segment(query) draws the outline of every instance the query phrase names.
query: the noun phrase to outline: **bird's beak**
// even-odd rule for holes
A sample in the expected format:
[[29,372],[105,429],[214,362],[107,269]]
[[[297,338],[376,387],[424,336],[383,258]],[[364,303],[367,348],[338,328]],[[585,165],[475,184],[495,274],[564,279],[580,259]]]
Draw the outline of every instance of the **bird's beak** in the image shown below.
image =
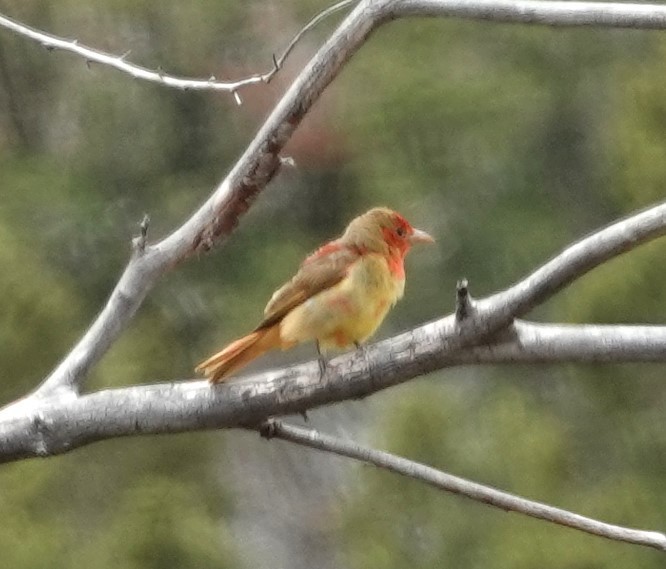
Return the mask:
[[434,243],[435,239],[424,231],[418,229],[414,229],[412,234],[408,238],[410,244],[412,245],[422,243]]

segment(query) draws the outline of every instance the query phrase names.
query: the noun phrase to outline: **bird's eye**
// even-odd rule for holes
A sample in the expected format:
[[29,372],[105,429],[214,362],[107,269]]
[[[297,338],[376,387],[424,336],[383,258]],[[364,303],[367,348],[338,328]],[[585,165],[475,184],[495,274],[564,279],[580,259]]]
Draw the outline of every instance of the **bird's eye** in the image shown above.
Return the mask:
[[406,234],[406,229],[403,227],[401,226],[396,229],[397,236],[404,237]]

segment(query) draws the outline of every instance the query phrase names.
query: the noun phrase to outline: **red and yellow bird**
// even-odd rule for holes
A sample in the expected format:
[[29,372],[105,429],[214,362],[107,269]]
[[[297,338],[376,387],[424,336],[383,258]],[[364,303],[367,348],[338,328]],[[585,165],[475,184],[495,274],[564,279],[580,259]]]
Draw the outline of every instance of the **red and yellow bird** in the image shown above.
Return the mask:
[[372,335],[383,321],[389,309],[403,296],[405,283],[404,259],[412,244],[434,242],[433,238],[425,232],[414,228],[398,213],[387,208],[374,208],[351,221],[342,236],[324,245],[305,259],[296,275],[275,292],[265,308],[263,321],[249,334],[235,341],[197,366],[196,371],[204,374],[212,384],[223,381],[231,374],[269,350],[275,348],[288,349],[302,342],[315,341],[318,349],[343,348],[353,345],[358,346]]

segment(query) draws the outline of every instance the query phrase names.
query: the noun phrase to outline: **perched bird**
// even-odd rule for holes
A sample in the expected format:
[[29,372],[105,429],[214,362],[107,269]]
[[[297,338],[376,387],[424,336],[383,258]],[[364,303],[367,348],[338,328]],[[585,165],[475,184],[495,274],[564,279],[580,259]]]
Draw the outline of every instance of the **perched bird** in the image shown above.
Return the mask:
[[351,221],[342,236],[324,245],[305,259],[296,275],[273,294],[265,309],[263,321],[249,334],[235,341],[197,366],[196,371],[204,374],[214,384],[223,381],[231,374],[269,350],[275,348],[288,349],[300,343],[314,340],[321,357],[321,349],[344,348],[353,345],[357,347],[375,332],[392,306],[403,296],[405,283],[404,259],[412,244],[434,242],[433,238],[425,232],[414,228],[398,213],[387,208],[374,208]]

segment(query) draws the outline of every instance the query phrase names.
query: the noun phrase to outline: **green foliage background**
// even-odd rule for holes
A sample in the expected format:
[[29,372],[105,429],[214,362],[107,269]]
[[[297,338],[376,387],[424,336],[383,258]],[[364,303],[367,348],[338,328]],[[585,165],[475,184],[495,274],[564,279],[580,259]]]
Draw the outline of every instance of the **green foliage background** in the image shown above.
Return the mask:
[[[612,220],[663,199],[666,170],[666,36],[655,32],[575,30],[416,19],[386,25],[359,53],[306,120],[288,151],[299,165],[274,181],[223,248],[170,274],[144,305],[135,322],[94,373],[93,388],[185,378],[199,358],[254,325],[270,292],[291,274],[304,254],[337,232],[357,213],[378,203],[393,207],[438,237],[438,247],[411,255],[406,297],[380,331],[384,336],[451,311],[455,280],[467,276],[477,297],[505,287],[575,239]],[[156,239],[181,222],[209,193],[244,148],[281,92],[333,25],[330,21],[307,38],[274,86],[246,89],[239,109],[228,95],[173,91],[55,52],[0,29],[0,377],[0,397],[7,403],[32,388],[62,357],[100,308],[127,260],[129,240],[144,212],[152,214],[151,235]],[[666,529],[666,395],[662,365],[572,366],[456,370],[419,379],[377,397],[360,422],[373,444],[458,474],[607,521],[662,531]],[[229,460],[229,434],[209,433],[106,442],[54,459],[2,466],[0,470],[0,548],[5,566],[17,569],[82,567],[148,569],[263,566],[229,522],[238,513],[234,490],[219,474]],[[355,568],[655,568],[663,566],[663,554],[605,541],[490,509],[384,473],[352,467],[325,529],[332,566]],[[235,78],[268,68],[271,53],[278,50],[310,15],[328,4],[320,0],[248,2],[225,0],[195,2],[4,0],[0,11],[41,29],[119,54],[131,49],[132,60],[184,76]],[[571,322],[665,322],[664,242],[654,243],[596,270],[537,312],[538,319]],[[308,350],[266,359],[258,366],[275,365],[312,355]],[[291,479],[289,491],[309,480]]]

